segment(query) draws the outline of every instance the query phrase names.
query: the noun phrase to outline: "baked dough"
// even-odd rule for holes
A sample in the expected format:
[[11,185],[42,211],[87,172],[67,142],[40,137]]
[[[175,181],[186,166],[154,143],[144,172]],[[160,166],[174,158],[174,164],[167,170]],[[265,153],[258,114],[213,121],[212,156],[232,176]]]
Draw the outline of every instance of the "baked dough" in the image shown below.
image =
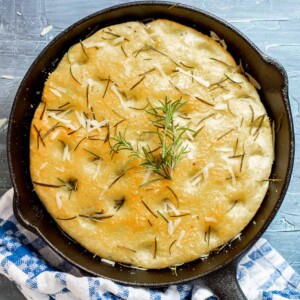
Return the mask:
[[[159,19],[146,24],[138,22],[130,22],[103,28],[85,40],[71,47],[45,83],[41,102],[37,108],[32,122],[30,141],[30,161],[31,175],[36,193],[54,219],[65,232],[88,250],[104,259],[145,268],[164,268],[188,262],[204,256],[236,237],[251,220],[261,204],[268,189],[268,182],[273,160],[273,146],[270,122],[251,77],[247,77],[227,51],[225,43],[212,33],[212,38],[183,25],[167,20]],[[172,144],[169,130],[165,141],[161,140],[165,132],[163,126],[167,113],[163,113],[163,107],[175,110],[170,115],[174,126],[172,132],[179,142]],[[167,158],[171,165],[162,160],[162,153],[170,145],[174,151],[168,152]],[[158,174],[164,168],[169,172],[169,178]],[[176,153],[179,157],[176,165]]]

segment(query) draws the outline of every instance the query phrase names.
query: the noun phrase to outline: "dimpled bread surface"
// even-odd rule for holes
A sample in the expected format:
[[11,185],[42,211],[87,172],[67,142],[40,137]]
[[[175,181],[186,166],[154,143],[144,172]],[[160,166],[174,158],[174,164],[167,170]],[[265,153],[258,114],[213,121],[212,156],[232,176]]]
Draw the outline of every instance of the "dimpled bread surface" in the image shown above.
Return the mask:
[[[130,22],[104,28],[69,49],[45,83],[41,101],[32,120],[30,140],[30,164],[32,181],[36,192],[48,211],[62,229],[71,237],[91,252],[108,260],[145,268],[164,268],[188,262],[204,256],[236,237],[251,220],[260,206],[266,193],[273,160],[273,148],[272,133],[269,119],[255,87],[227,51],[225,43],[214,34],[212,38],[186,26],[167,20],[159,19],[146,24]],[[164,165],[170,176],[166,178],[158,174],[155,169],[162,165],[162,148],[159,136],[164,134],[164,127],[155,122],[157,115],[165,116],[161,109],[164,105],[169,107],[177,101],[181,106],[172,115],[176,137],[180,134],[177,151],[184,150],[175,167]],[[116,148],[122,136],[133,148]],[[152,168],[144,164],[147,155],[158,163]],[[167,145],[171,145],[170,137],[166,137]]]

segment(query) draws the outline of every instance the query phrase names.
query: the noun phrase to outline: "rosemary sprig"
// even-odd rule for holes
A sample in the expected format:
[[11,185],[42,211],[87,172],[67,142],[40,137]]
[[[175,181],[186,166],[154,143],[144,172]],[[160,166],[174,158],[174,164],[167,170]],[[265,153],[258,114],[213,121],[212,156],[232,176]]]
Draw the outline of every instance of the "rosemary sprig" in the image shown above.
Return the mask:
[[111,150],[114,154],[122,150],[126,150],[130,152],[129,157],[132,159],[141,159],[140,166],[144,166],[147,171],[151,171],[160,177],[151,180],[141,186],[144,186],[158,180],[164,180],[162,179],[172,180],[172,173],[184,155],[188,152],[187,147],[183,145],[182,139],[185,132],[191,130],[187,127],[181,126],[175,123],[174,115],[186,104],[180,100],[181,98],[175,101],[168,101],[166,97],[164,102],[160,101],[158,106],[145,111],[154,118],[153,119],[150,124],[157,129],[146,132],[158,137],[158,147],[155,152],[149,145],[140,149],[138,145],[135,148],[126,138],[126,127],[124,133],[118,132],[112,139],[116,141]]

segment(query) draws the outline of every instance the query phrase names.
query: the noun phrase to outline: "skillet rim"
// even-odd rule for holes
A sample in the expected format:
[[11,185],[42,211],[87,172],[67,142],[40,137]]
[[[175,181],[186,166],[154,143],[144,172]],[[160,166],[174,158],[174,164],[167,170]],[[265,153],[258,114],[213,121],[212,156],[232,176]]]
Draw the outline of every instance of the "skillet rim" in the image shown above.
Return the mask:
[[[237,29],[222,19],[212,14],[197,8],[187,5],[170,2],[152,1],[139,1],[137,2],[125,3],[109,7],[94,13],[76,22],[64,30],[53,39],[42,51],[37,57],[32,64],[25,75],[16,94],[13,104],[9,120],[7,139],[7,146],[9,166],[12,181],[15,192],[14,201],[14,211],[18,221],[28,229],[36,233],[51,246],[51,248],[62,256],[66,260],[70,262],[74,265],[90,273],[106,278],[111,279],[115,282],[129,284],[137,286],[160,287],[172,284],[184,283],[206,275],[215,271],[231,263],[247,251],[261,236],[273,219],[280,207],[286,194],[291,177],[294,158],[295,146],[292,115],[288,97],[288,81],[286,72],[282,65],[272,58],[262,52],[256,45]],[[283,86],[281,89],[282,97],[287,114],[288,124],[289,125],[288,132],[290,135],[290,148],[287,175],[284,182],[284,186],[269,217],[259,231],[251,241],[234,255],[233,255],[222,264],[208,271],[186,279],[173,278],[177,280],[166,283],[145,283],[122,281],[106,277],[87,269],[73,261],[64,254],[48,241],[46,237],[41,233],[39,229],[26,220],[19,209],[20,196],[15,178],[13,159],[11,155],[12,141],[12,131],[14,118],[14,114],[17,109],[19,100],[22,95],[22,89],[35,66],[40,60],[54,44],[62,39],[70,32],[74,31],[76,28],[90,20],[112,11],[123,9],[127,7],[137,7],[147,5],[160,5],[162,10],[174,5],[174,7],[186,10],[190,10],[196,13],[207,17],[218,23],[222,26],[227,28],[239,37],[243,39],[249,47],[256,52],[265,63],[274,67],[283,78]]]

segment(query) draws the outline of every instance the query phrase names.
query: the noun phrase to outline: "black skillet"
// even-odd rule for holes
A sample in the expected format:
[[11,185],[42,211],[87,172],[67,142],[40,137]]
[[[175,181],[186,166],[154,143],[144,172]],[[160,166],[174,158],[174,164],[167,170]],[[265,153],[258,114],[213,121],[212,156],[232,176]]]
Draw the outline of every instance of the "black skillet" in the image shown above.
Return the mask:
[[[282,202],[288,187],[292,171],[294,152],[294,140],[293,127],[290,106],[288,98],[288,87],[286,71],[277,62],[261,53],[256,46],[237,30],[230,25],[209,13],[184,5],[172,3],[150,1],[130,3],[109,8],[96,13],[76,23],[57,36],[42,52],[33,63],[24,78],[19,88],[14,101],[9,122],[7,146],[10,172],[14,189],[14,212],[20,223],[29,230],[39,235],[59,254],[65,259],[89,274],[111,279],[119,283],[157,288],[175,284],[182,284],[200,278],[207,282],[214,291],[223,299],[244,299],[236,283],[236,266],[240,256],[254,244],[261,236],[274,217]],[[261,86],[260,95],[270,117],[275,123],[276,130],[275,137],[275,160],[272,171],[272,177],[283,179],[283,181],[270,183],[269,189],[262,206],[249,224],[242,233],[241,240],[236,240],[219,253],[212,254],[205,260],[197,260],[179,267],[176,276],[168,269],[143,271],[130,269],[117,265],[113,267],[104,263],[63,234],[39,200],[32,186],[29,170],[29,139],[30,125],[35,109],[40,101],[44,83],[49,72],[53,71],[70,46],[82,40],[100,28],[114,24],[132,20],[148,20],[154,18],[167,18],[194,28],[209,35],[211,30],[225,40],[229,51],[237,61],[241,60],[247,72],[257,79]]]

